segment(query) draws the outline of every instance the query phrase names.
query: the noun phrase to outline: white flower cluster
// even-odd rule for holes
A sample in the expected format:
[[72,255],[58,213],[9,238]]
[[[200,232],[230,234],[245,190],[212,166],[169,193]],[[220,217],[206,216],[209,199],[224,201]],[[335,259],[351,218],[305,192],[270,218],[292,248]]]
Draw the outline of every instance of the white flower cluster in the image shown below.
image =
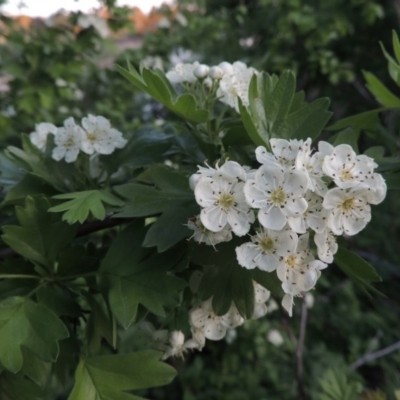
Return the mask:
[[[367,155],[357,155],[349,145],[344,144],[334,147],[326,142],[319,142],[317,151],[311,150],[311,139],[298,140],[270,139],[271,152],[261,145],[256,150],[256,157],[261,166],[255,171],[230,160],[216,169],[199,167],[199,171],[190,177],[190,186],[194,192],[197,203],[202,207],[200,215],[190,220],[188,227],[194,231],[193,240],[210,245],[214,245],[232,239],[232,232],[241,237],[249,232],[257,211],[259,226],[249,241],[236,248],[238,264],[248,269],[258,268],[268,272],[276,271],[285,294],[282,304],[291,316],[294,296],[302,296],[314,287],[323,269],[333,262],[333,257],[337,250],[336,235],[354,235],[361,231],[371,219],[370,205],[382,202],[386,194],[386,185],[381,175],[373,171],[377,164]],[[309,242],[310,232],[314,239],[319,259],[315,259],[310,249]]]
[[196,61],[193,63],[179,63],[172,68],[166,75],[170,82],[174,84],[183,83],[191,83],[200,82],[207,88],[217,87],[216,96],[222,102],[239,111],[238,99],[239,97],[245,106],[249,105],[248,94],[248,90],[251,79],[254,74],[258,74],[258,71],[251,67],[247,67],[243,62],[237,61],[233,63],[223,62],[216,66],[210,67]]
[[98,154],[112,154],[116,148],[123,148],[127,142],[123,137],[122,133],[111,127],[110,123],[105,117],[89,115],[82,119],[82,127],[76,124],[73,117],[64,120],[64,127],[57,127],[50,123],[40,123],[36,125],[36,130],[30,134],[30,140],[40,151],[45,151],[49,133],[54,135],[54,140],[55,146],[52,152],[52,158],[58,161],[64,159],[68,163],[74,162],[77,158],[80,151],[89,155]]
[[[172,356],[181,356],[190,349],[202,350],[205,345],[206,339],[217,341],[222,339],[226,336],[228,331],[242,325],[245,321],[233,303],[228,311],[225,315],[219,316],[215,313],[212,307],[212,298],[209,299],[194,306],[189,312],[189,321],[192,334],[192,338],[185,341],[185,335],[180,331],[173,331],[169,333],[165,330],[153,332],[153,340],[159,344],[161,337],[165,347],[161,349],[164,351],[163,360]],[[253,281],[255,297],[254,301],[255,305],[254,311],[252,319],[257,319],[262,317],[276,309],[273,302],[269,305],[267,303],[270,297],[270,292],[262,286]]]

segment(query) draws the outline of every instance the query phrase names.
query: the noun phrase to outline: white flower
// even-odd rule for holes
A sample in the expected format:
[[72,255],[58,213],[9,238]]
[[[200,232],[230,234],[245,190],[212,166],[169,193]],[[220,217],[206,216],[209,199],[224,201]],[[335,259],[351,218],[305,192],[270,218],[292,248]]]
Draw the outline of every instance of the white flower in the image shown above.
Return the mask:
[[268,333],[267,338],[270,343],[277,347],[278,347],[283,344],[284,340],[281,334],[278,330],[274,329],[271,329]]
[[215,169],[206,164],[207,167],[198,166],[199,170],[189,178],[189,186],[193,191],[201,178],[206,177],[212,177],[215,172],[219,172],[223,174],[229,178],[243,181],[247,181],[247,167],[243,167],[236,162],[232,161],[226,161],[220,168],[217,161]]
[[[251,209],[246,202],[243,192],[244,182],[240,181],[232,176],[227,175],[217,170],[211,177],[203,177],[197,184],[194,191],[197,203],[203,208],[200,215],[201,221],[206,228],[214,232],[222,231],[228,223],[235,235],[241,236],[245,235],[250,229],[250,223],[254,222],[254,215]],[[246,176],[244,169],[243,171],[244,176]]]
[[326,264],[318,260],[315,260],[310,251],[308,244],[309,234],[304,234],[299,238],[296,250],[283,258],[283,262],[277,269],[278,278],[282,281],[282,288],[286,294],[297,296],[312,289],[315,285],[321,273],[320,270],[326,268]]
[[269,299],[271,294],[268,290],[259,284],[257,282],[253,281],[254,291],[255,295],[254,308],[252,319],[257,319],[261,318],[267,314],[268,312],[268,307],[266,303]]
[[279,231],[267,230],[258,231],[256,236],[251,237],[252,242],[245,243],[236,248],[237,260],[240,265],[248,269],[253,269],[257,267],[264,271],[270,272],[275,270],[282,262],[281,258],[289,252],[293,252],[296,248],[297,244],[297,236],[289,230]]
[[187,82],[188,83],[193,83],[197,81],[197,77],[194,74],[194,70],[200,65],[197,61],[193,63],[179,63],[174,66],[171,70],[166,73],[166,76],[169,81],[174,84],[183,83]]
[[202,328],[196,328],[193,326],[191,326],[192,338],[194,341],[198,343],[198,348],[196,348],[200,351],[204,348],[206,340],[206,338],[204,332]]
[[199,343],[193,339],[190,339],[185,342],[184,334],[180,331],[172,331],[169,336],[169,346],[163,355],[161,360],[164,360],[172,356],[176,356],[183,357],[184,353],[190,349],[199,348]]
[[82,119],[82,124],[85,130],[82,137],[81,146],[82,151],[88,154],[92,154],[96,152],[100,154],[110,154],[117,148],[122,148],[126,145],[127,141],[123,138],[122,133],[111,127],[110,121],[101,116],[94,116],[89,114],[89,116]]
[[285,170],[293,169],[295,165],[296,158],[300,148],[303,144],[303,140],[290,140],[290,141],[283,139],[270,139],[270,143],[272,151],[272,153],[270,153],[262,146],[257,147],[256,152],[256,157],[258,162],[262,164],[275,164],[279,166]]
[[373,173],[373,174],[369,176],[365,182],[371,190],[367,194],[367,199],[369,204],[375,205],[379,204],[383,201],[386,196],[387,190],[387,186],[385,181],[381,175],[377,173]]
[[210,340],[219,340],[224,337],[228,328],[234,328],[242,324],[244,320],[240,315],[236,307],[232,304],[228,312],[222,316],[217,316],[212,309],[212,297],[206,301],[195,307],[189,312],[189,321],[192,327],[202,330],[206,338]]
[[306,233],[307,229],[310,228],[316,232],[321,232],[325,229],[329,212],[322,207],[323,198],[316,194],[310,191],[307,191],[305,198],[308,204],[308,208],[304,212],[303,214],[293,217],[288,217],[288,223],[292,230],[298,233]]
[[329,190],[325,196],[323,203],[324,208],[330,211],[328,218],[328,226],[336,236],[344,233],[348,235],[354,235],[361,231],[371,219],[371,212],[370,207],[368,204],[368,196],[371,189],[361,185],[351,189],[347,189],[336,188]]
[[238,99],[239,97],[245,106],[249,105],[248,92],[250,82],[254,74],[259,73],[253,68],[248,68],[244,63],[237,61],[231,65],[228,63],[221,63],[219,66],[224,73],[219,83],[219,87],[217,91],[217,95],[220,101],[234,108],[239,112]]
[[287,171],[283,172],[281,168],[272,164],[261,166],[256,173],[254,180],[247,180],[244,190],[247,202],[254,208],[259,208],[258,219],[265,228],[276,230],[280,230],[286,225],[288,217],[294,217],[302,215],[307,210],[307,202],[304,198],[307,188],[307,179],[301,171]]
[[55,137],[55,147],[52,153],[52,158],[58,161],[64,158],[67,163],[75,162],[79,153],[81,141],[84,133],[82,128],[80,126],[76,125],[74,120],[72,117],[64,120],[64,127],[58,128]]
[[327,229],[321,233],[316,233],[314,237],[314,241],[317,246],[317,250],[319,259],[324,262],[328,263],[332,263],[334,258],[334,253],[335,255],[338,249],[338,245],[335,237],[329,229]]
[[47,140],[49,134],[51,134],[55,135],[57,132],[57,128],[54,124],[43,122],[45,123],[40,123],[35,125],[35,131],[30,134],[30,139],[31,143],[35,145],[38,149],[44,152],[46,148]]
[[195,217],[190,219],[189,218],[187,226],[190,229],[194,231],[194,233],[192,236],[193,240],[199,243],[203,243],[214,246],[219,243],[224,242],[230,241],[232,238],[232,232],[228,224],[219,232],[215,232],[211,231],[205,227],[198,216]]
[[328,189],[325,183],[322,178],[324,175],[322,170],[322,166],[326,151],[328,151],[329,147],[321,143],[326,143],[324,142],[320,142],[319,146],[323,149],[324,152],[317,152],[312,155],[311,144],[311,139],[307,139],[300,147],[295,160],[295,169],[302,171],[306,175],[308,182],[307,187],[310,191],[315,192],[320,196],[324,196]]
[[368,177],[372,175],[375,164],[370,160],[373,160],[366,156],[357,156],[351,146],[344,144],[342,144],[335,147],[331,155],[324,157],[323,170],[325,174],[332,178],[338,187],[345,189],[354,187],[359,184],[365,182]]

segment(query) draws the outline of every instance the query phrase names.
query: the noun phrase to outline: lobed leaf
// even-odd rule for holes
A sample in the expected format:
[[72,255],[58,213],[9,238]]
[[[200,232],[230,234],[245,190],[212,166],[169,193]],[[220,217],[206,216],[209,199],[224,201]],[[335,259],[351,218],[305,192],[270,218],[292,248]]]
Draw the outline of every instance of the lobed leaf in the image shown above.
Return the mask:
[[3,366],[11,372],[16,373],[21,370],[23,363],[22,345],[27,348],[38,357],[44,361],[51,362],[56,360],[58,355],[59,350],[58,341],[66,338],[70,335],[67,329],[60,319],[47,308],[30,300],[19,297],[10,297],[0,303],[0,361]]
[[81,223],[85,222],[89,215],[92,214],[97,220],[103,220],[106,216],[106,211],[103,203],[116,206],[123,206],[124,202],[119,199],[106,190],[90,190],[86,191],[63,194],[53,196],[54,199],[70,199],[70,200],[53,207],[48,210],[51,212],[64,212],[61,220],[66,221],[70,224],[73,224],[77,222]]
[[176,375],[176,371],[170,366],[160,361],[161,353],[156,351],[148,350],[129,354],[119,355],[101,356],[84,359],[80,361],[75,374],[75,384],[68,400],[126,400],[143,399],[125,391],[129,391],[151,387],[161,386],[170,383]]

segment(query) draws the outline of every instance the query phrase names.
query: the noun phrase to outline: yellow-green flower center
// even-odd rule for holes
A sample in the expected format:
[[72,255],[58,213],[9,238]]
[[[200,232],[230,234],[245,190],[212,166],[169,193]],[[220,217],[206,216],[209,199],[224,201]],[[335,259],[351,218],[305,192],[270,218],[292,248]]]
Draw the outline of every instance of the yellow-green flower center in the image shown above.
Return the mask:
[[296,256],[294,255],[290,255],[292,256],[287,257],[286,262],[287,266],[291,267],[289,268],[293,268],[295,267],[297,263],[296,262]]
[[231,194],[226,192],[221,194],[218,200],[218,204],[225,212],[229,211],[234,204],[235,202],[235,197]]
[[341,207],[344,211],[348,211],[353,208],[354,204],[354,199],[352,198],[348,198],[342,203]]
[[261,238],[259,241],[259,245],[263,253],[267,253],[272,252],[275,250],[275,244],[273,240],[269,237],[268,236]]
[[94,133],[88,133],[87,136],[88,142],[89,140],[92,144],[93,143],[97,142],[97,138],[98,139],[96,134]]
[[343,169],[340,174],[340,179],[343,181],[352,181],[353,179],[353,175],[349,169]]
[[287,198],[286,193],[281,189],[283,188],[277,188],[271,192],[271,196],[270,198],[272,203],[277,206],[280,206],[285,204]]
[[69,136],[65,142],[64,145],[65,148],[70,148],[75,146],[75,141],[73,137],[71,136]]

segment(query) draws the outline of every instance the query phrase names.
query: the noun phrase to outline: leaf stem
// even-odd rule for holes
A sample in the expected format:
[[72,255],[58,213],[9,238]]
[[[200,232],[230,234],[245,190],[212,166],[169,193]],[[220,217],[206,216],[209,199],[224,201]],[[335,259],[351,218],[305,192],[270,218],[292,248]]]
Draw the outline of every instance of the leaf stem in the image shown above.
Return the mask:
[[306,400],[307,398],[305,391],[304,385],[303,366],[303,355],[305,339],[306,332],[307,318],[308,311],[305,296],[302,303],[301,315],[300,330],[296,353],[297,366],[296,370],[297,384],[297,398],[300,400]]
[[0,279],[29,279],[46,280],[50,280],[46,277],[45,277],[37,275],[19,274],[0,274]]

